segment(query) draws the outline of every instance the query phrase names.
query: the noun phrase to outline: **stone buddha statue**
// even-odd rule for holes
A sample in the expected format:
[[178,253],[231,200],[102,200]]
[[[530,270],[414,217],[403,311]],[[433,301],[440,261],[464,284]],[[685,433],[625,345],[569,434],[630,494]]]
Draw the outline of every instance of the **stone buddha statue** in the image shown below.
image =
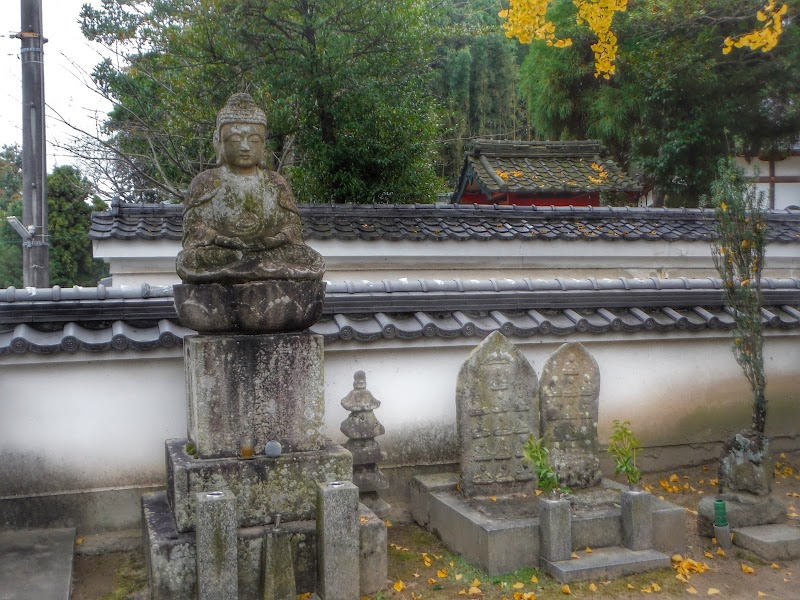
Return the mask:
[[234,94],[218,115],[214,142],[220,166],[199,174],[191,183],[185,203],[183,249],[178,256],[177,273],[183,281],[189,283],[239,283],[278,279],[321,279],[324,271],[323,257],[303,243],[301,221],[290,188],[282,176],[263,167],[268,119],[248,94]]
[[324,263],[322,257],[303,242],[302,223],[289,186],[282,176],[265,168],[264,163],[267,123],[266,115],[248,94],[234,94],[218,114],[214,142],[220,166],[200,173],[192,180],[184,206],[182,249],[177,258],[176,271],[184,283],[175,287],[176,308],[183,324],[201,332],[227,332],[258,333],[297,330],[309,326],[318,318],[324,294]]

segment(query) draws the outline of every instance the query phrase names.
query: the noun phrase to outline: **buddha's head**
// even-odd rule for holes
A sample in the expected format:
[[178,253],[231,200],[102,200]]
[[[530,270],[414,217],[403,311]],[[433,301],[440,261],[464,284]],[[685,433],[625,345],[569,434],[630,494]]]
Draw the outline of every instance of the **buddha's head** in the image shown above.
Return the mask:
[[239,93],[231,96],[225,106],[219,111],[213,140],[215,149],[217,153],[218,164],[226,165],[234,170],[247,172],[265,166],[264,162],[267,127],[267,121],[265,113],[256,104],[251,96],[245,93]]

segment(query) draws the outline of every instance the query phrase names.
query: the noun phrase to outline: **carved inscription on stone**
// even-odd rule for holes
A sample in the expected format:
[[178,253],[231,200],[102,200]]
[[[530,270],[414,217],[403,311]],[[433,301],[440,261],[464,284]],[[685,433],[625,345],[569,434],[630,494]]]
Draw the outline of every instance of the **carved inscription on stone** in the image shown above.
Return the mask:
[[537,393],[538,382],[533,368],[521,353],[500,332],[494,332],[475,348],[460,369],[457,386],[457,421],[460,446],[461,490],[466,497],[534,491],[536,483],[535,473],[523,459],[522,449],[531,434],[536,435],[539,429],[539,415]]
[[561,484],[573,488],[583,488],[598,485],[602,477],[598,457],[598,439],[597,432],[599,409],[600,374],[597,363],[580,343],[563,344],[547,362],[542,373],[540,393],[541,401],[541,432],[550,450],[550,461],[559,476]]

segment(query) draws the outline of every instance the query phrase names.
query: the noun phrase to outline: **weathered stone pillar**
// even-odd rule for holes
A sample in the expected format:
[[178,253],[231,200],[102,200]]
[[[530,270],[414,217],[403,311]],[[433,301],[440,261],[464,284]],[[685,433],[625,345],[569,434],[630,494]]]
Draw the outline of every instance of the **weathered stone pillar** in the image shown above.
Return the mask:
[[541,557],[550,562],[554,562],[571,559],[571,523],[570,502],[565,499],[545,499],[540,497],[539,502],[540,537],[540,551]]
[[652,495],[644,491],[623,490],[621,502],[623,545],[632,550],[644,550],[652,548],[653,521],[652,516]]
[[351,481],[318,483],[317,506],[317,539],[318,577],[317,592],[322,600],[358,600],[360,576],[359,568],[358,489]]
[[231,600],[238,598],[238,573],[236,513],[236,498],[230,491],[216,491],[197,494],[196,563],[198,588],[198,600]]
[[276,529],[265,532],[263,544],[262,558],[263,586],[261,600],[296,600],[297,594],[292,551],[289,534]]

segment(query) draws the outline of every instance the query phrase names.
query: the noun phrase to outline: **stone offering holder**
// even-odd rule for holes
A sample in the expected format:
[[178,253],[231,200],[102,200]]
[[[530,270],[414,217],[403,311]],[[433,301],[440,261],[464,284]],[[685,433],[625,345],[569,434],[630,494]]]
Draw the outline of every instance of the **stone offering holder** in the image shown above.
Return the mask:
[[142,498],[146,563],[152,600],[295,600],[298,594],[313,592],[320,600],[355,600],[385,587],[387,570],[386,524],[358,500],[351,453],[324,437],[323,338],[305,331],[321,314],[324,291],[322,258],[302,242],[300,219],[289,189],[280,176],[262,169],[267,118],[247,94],[236,94],[218,115],[215,141],[222,165],[194,178],[184,208],[184,238],[177,269],[184,283],[175,287],[176,309],[183,325],[200,332],[184,342],[188,439],[166,440],[167,490]]
[[[492,333],[469,355],[459,374],[456,393],[458,430],[461,449],[460,473],[415,476],[411,486],[411,512],[418,523],[437,533],[448,547],[494,576],[537,564],[561,582],[617,577],[670,566],[669,555],[685,547],[684,509],[640,491],[603,479],[599,468],[597,429],[599,407],[600,373],[595,359],[578,343],[564,344],[546,363],[540,383],[529,361],[499,332]],[[563,485],[568,485],[572,493],[535,496],[536,478],[523,459],[522,448],[530,435],[546,437],[553,467]],[[589,547],[593,550],[575,561],[571,554]]]

